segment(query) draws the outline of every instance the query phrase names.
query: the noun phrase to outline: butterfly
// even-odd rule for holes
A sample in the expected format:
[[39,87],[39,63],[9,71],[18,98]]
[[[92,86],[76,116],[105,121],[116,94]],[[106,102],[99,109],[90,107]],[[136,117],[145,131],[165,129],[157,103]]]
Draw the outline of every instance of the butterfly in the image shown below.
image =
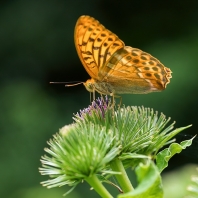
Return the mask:
[[75,27],[74,38],[76,49],[79,57],[84,67],[90,76],[92,78],[83,83],[86,88],[89,92],[94,92],[96,91],[101,94],[115,96],[119,94],[143,94],[160,91],[164,90],[170,81],[172,71],[163,65],[160,61],[151,55],[139,49],[128,46],[125,46],[124,42],[116,35],[106,28],[98,21],[92,17],[84,15],[78,19]]

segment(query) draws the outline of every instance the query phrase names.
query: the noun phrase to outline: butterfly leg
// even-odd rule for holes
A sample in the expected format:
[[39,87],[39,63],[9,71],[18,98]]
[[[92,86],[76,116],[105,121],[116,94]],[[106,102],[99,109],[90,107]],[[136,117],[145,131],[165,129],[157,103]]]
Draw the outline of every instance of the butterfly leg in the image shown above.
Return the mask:
[[113,94],[115,93],[111,93],[110,96],[112,96],[112,106],[114,107],[116,104],[116,100],[114,99],[121,96],[115,95]]
[[92,101],[92,93],[90,92],[89,91],[90,95],[90,104]]
[[121,107],[122,101],[122,97],[120,96],[115,96],[120,99],[119,107]]
[[93,92],[93,99],[95,102],[95,89]]
[[93,92],[91,92],[90,93],[90,104],[92,101],[92,94],[93,93],[93,102],[95,99],[95,90],[93,90]]
[[121,96],[112,94],[113,101],[112,105],[113,103],[113,107],[116,103],[116,102],[115,98],[119,98],[120,100],[118,107],[119,106],[120,107],[122,103],[122,97]]
[[105,103],[105,101],[103,97],[103,94],[100,93],[101,99],[102,102]]

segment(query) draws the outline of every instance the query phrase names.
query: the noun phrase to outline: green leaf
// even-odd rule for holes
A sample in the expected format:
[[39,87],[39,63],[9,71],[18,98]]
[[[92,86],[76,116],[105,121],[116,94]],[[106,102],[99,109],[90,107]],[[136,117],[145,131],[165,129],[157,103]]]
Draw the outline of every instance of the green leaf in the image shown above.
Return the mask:
[[183,141],[179,144],[177,143],[173,143],[169,146],[170,147],[163,150],[157,154],[156,159],[157,166],[160,172],[161,172],[168,166],[168,162],[172,156],[173,156],[177,153],[179,153],[184,149],[192,144],[192,140],[196,137],[194,135],[194,137],[188,140]]
[[158,169],[153,162],[149,160],[149,161],[150,162],[145,165],[141,163],[136,169],[136,172],[139,184],[136,189],[130,192],[123,194],[119,195],[118,198],[159,198],[163,198],[163,192],[161,178],[160,174]]

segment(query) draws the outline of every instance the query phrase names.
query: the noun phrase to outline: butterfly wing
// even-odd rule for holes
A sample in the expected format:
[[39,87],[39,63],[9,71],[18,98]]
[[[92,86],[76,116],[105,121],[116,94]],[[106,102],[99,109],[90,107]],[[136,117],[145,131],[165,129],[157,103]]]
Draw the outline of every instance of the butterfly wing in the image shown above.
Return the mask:
[[149,54],[138,49],[126,46],[123,41],[119,39],[116,35],[107,29],[95,19],[89,16],[81,16],[78,20],[76,24],[74,36],[75,44],[77,52],[84,67],[92,79],[85,83],[84,84],[89,91],[97,90],[100,93],[107,94],[112,93],[116,94],[123,93],[147,93],[155,91],[160,91],[166,88],[166,85],[170,82],[171,74],[171,70],[167,68],[158,60]]
[[170,82],[171,74],[171,70],[167,68],[158,60],[149,54],[139,49],[130,47],[126,45],[125,47],[116,51],[106,64],[101,67],[98,74],[100,81],[106,82],[110,84],[114,92],[118,94],[121,93],[147,93],[156,91],[160,91],[166,88],[166,85]]
[[98,73],[101,67],[103,67],[106,63],[116,51],[124,47],[124,42],[118,38],[115,34],[108,30],[101,24],[96,20],[93,18],[89,16],[81,16],[76,23],[74,35],[75,44],[77,51],[79,57],[84,67],[90,76],[95,79],[99,80]]

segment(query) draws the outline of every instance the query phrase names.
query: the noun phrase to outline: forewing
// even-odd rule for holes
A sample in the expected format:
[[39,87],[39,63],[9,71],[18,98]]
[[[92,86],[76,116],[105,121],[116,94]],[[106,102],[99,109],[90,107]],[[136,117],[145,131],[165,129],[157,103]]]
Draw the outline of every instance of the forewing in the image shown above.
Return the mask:
[[81,16],[76,23],[74,37],[76,49],[80,59],[83,64],[84,67],[90,76],[95,79],[99,79],[98,74],[100,68],[104,66],[109,60],[114,53],[118,50],[124,47],[124,43],[113,33],[107,29],[95,19],[89,16]]

